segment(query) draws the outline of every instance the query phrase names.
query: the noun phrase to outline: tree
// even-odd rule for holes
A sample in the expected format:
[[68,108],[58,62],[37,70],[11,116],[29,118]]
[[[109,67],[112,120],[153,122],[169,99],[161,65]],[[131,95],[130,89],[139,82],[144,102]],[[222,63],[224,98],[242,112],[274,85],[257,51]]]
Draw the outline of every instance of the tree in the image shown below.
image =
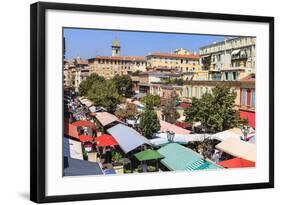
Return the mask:
[[136,71],[131,73],[132,76],[139,76],[142,72],[143,71],[137,70]]
[[113,79],[112,80],[114,83],[117,89],[119,94],[126,97],[132,97],[134,93],[133,89],[134,85],[132,80],[130,76],[129,75],[125,75],[119,76],[121,75],[115,75]]
[[141,114],[140,123],[139,127],[142,133],[145,137],[149,139],[152,138],[152,135],[160,130],[160,123],[157,116],[156,112],[153,109],[145,108],[145,111]]
[[214,88],[213,88],[211,93],[205,93],[200,99],[194,98],[192,100],[191,107],[187,108],[184,113],[187,122],[193,122],[197,121],[201,122],[201,124],[212,132],[216,132],[226,130],[237,126],[244,122],[240,119],[239,114],[235,109],[235,105],[236,93],[234,92],[228,87],[222,85],[218,85]]
[[172,79],[171,78],[167,78],[165,81],[166,84],[170,84],[183,85],[184,84],[184,80],[180,78],[176,78]]
[[88,91],[87,93],[87,97],[94,102],[94,105],[99,106],[101,106],[105,108],[110,112],[114,112],[117,106],[120,102],[121,101],[121,97],[118,93],[118,91],[115,85],[112,81],[94,81],[91,87]]
[[136,105],[131,103],[127,103],[122,107],[118,108],[115,112],[115,114],[118,118],[123,119],[128,119],[136,117],[138,115],[138,111]]
[[162,115],[164,116],[164,120],[168,122],[173,124],[177,122],[177,120],[180,116],[180,115],[176,109],[175,106],[177,100],[177,96],[175,92],[172,92],[170,97],[166,99],[165,99],[163,108],[162,109]]
[[159,106],[160,104],[160,97],[157,95],[153,95],[149,93],[147,93],[146,96],[145,95],[142,99],[141,97],[141,103],[142,103],[147,107],[150,109],[153,109],[154,106]]
[[103,82],[105,79],[103,77],[96,75],[98,74],[93,73],[80,83],[78,90],[79,88],[79,95],[81,96],[85,96],[90,88],[91,88],[92,84],[97,81],[99,82]]

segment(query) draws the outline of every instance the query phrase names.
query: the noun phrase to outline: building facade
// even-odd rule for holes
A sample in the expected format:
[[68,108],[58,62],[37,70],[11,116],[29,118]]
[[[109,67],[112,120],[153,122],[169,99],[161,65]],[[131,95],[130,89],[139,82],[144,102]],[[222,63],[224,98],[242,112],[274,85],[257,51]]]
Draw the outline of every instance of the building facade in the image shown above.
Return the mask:
[[89,59],[89,63],[90,71],[91,73],[95,73],[106,78],[106,79],[110,79],[114,77],[116,75],[125,75],[138,71],[146,71],[146,57],[142,56],[121,56],[121,47],[119,42],[116,38],[112,44],[111,49],[112,47],[112,56],[97,56],[94,58]]
[[208,80],[205,80],[201,81],[191,81],[187,82],[183,89],[182,99],[185,101],[191,102],[191,100],[193,97],[197,98],[201,98],[203,94],[207,93],[211,93],[213,88],[217,85],[224,85],[231,88],[232,91],[236,93],[235,106],[236,104],[237,108],[239,107],[240,103],[240,90],[241,82],[237,81],[222,81]]
[[239,111],[240,113],[240,117],[248,120],[248,124],[252,127],[255,128],[255,112],[256,100],[255,81],[255,74],[251,74],[246,77],[242,79],[241,78],[240,95],[240,107]]
[[185,54],[180,51],[177,53],[165,53],[157,52],[147,55],[147,65],[148,69],[151,68],[165,67],[170,68],[174,68],[179,72],[196,71],[201,69],[200,65],[199,60],[200,62],[200,56],[196,54]]
[[200,48],[199,54],[202,67],[202,70],[206,70],[209,71],[209,80],[237,80],[241,79],[245,77],[251,73],[255,73],[256,61],[255,47],[256,39],[255,37],[239,37],[235,38],[228,38],[221,42],[211,44]]
[[88,61],[86,60],[84,60],[79,57],[75,58],[77,59],[66,61],[64,63],[64,87],[70,87],[75,89],[75,91],[78,91],[79,86],[82,80],[83,81],[90,74],[90,70],[88,65]]

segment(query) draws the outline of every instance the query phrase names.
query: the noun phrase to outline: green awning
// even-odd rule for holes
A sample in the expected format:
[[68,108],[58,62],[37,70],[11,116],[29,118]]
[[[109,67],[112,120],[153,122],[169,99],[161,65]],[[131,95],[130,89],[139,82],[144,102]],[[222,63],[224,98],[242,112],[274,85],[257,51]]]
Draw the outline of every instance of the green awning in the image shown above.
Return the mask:
[[146,161],[156,159],[160,159],[165,157],[162,155],[157,151],[149,149],[148,149],[146,150],[145,150],[135,154],[133,155],[140,161]]
[[209,160],[205,161],[203,160],[203,156],[190,149],[176,143],[170,143],[157,150],[159,153],[165,157],[165,158],[160,161],[161,163],[171,171],[187,171],[198,170],[215,169],[219,169],[224,168],[218,165],[217,165]]

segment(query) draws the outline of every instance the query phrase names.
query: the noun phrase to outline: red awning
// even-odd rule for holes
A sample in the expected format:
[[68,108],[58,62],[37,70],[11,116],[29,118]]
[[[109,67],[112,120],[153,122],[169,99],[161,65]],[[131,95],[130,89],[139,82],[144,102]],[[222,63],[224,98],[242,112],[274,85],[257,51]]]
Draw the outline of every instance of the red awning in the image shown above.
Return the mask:
[[117,141],[112,136],[107,134],[104,134],[100,136],[95,139],[95,140],[97,144],[97,146],[101,147],[112,146],[118,145]]
[[242,158],[234,158],[232,159],[218,162],[217,164],[226,168],[236,168],[251,167],[255,167],[255,162],[254,162],[247,160],[246,160]]
[[70,137],[74,137],[73,138],[79,139],[79,133],[78,135],[77,127],[71,124],[66,121],[64,121],[64,134]]
[[93,137],[91,136],[86,135],[82,135],[80,136],[79,137],[79,138],[81,142],[92,141],[93,139]]
[[82,127],[90,127],[95,129],[96,127],[94,123],[84,120],[78,120],[80,121],[73,122],[72,125]]
[[192,127],[192,124],[187,122],[177,122],[174,124],[180,127],[185,128]]

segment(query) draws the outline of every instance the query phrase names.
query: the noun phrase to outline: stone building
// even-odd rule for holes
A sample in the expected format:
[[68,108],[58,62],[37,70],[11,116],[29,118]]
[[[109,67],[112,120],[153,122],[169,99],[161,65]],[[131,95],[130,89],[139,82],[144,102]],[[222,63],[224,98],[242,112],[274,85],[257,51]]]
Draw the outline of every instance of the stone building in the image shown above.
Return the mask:
[[137,71],[146,71],[146,57],[142,56],[121,56],[121,47],[119,41],[115,38],[111,45],[112,51],[112,56],[97,56],[93,58],[89,59],[89,63],[90,71],[91,73],[95,73],[106,78],[106,79],[110,79],[114,77],[114,76],[118,74],[121,75],[125,75],[136,72]]
[[90,73],[90,71],[87,60],[84,60],[79,57],[77,57],[77,58],[73,60],[69,60],[64,62],[64,87],[69,87],[74,88],[77,92],[78,90],[79,84],[80,84],[82,80],[86,79],[87,75],[88,77]]
[[256,59],[255,49],[256,37],[236,37],[234,38],[225,38],[225,41],[215,43],[201,47],[199,52],[202,69],[209,71],[209,80],[218,80],[233,81],[241,79],[245,77],[251,73],[255,73]]

